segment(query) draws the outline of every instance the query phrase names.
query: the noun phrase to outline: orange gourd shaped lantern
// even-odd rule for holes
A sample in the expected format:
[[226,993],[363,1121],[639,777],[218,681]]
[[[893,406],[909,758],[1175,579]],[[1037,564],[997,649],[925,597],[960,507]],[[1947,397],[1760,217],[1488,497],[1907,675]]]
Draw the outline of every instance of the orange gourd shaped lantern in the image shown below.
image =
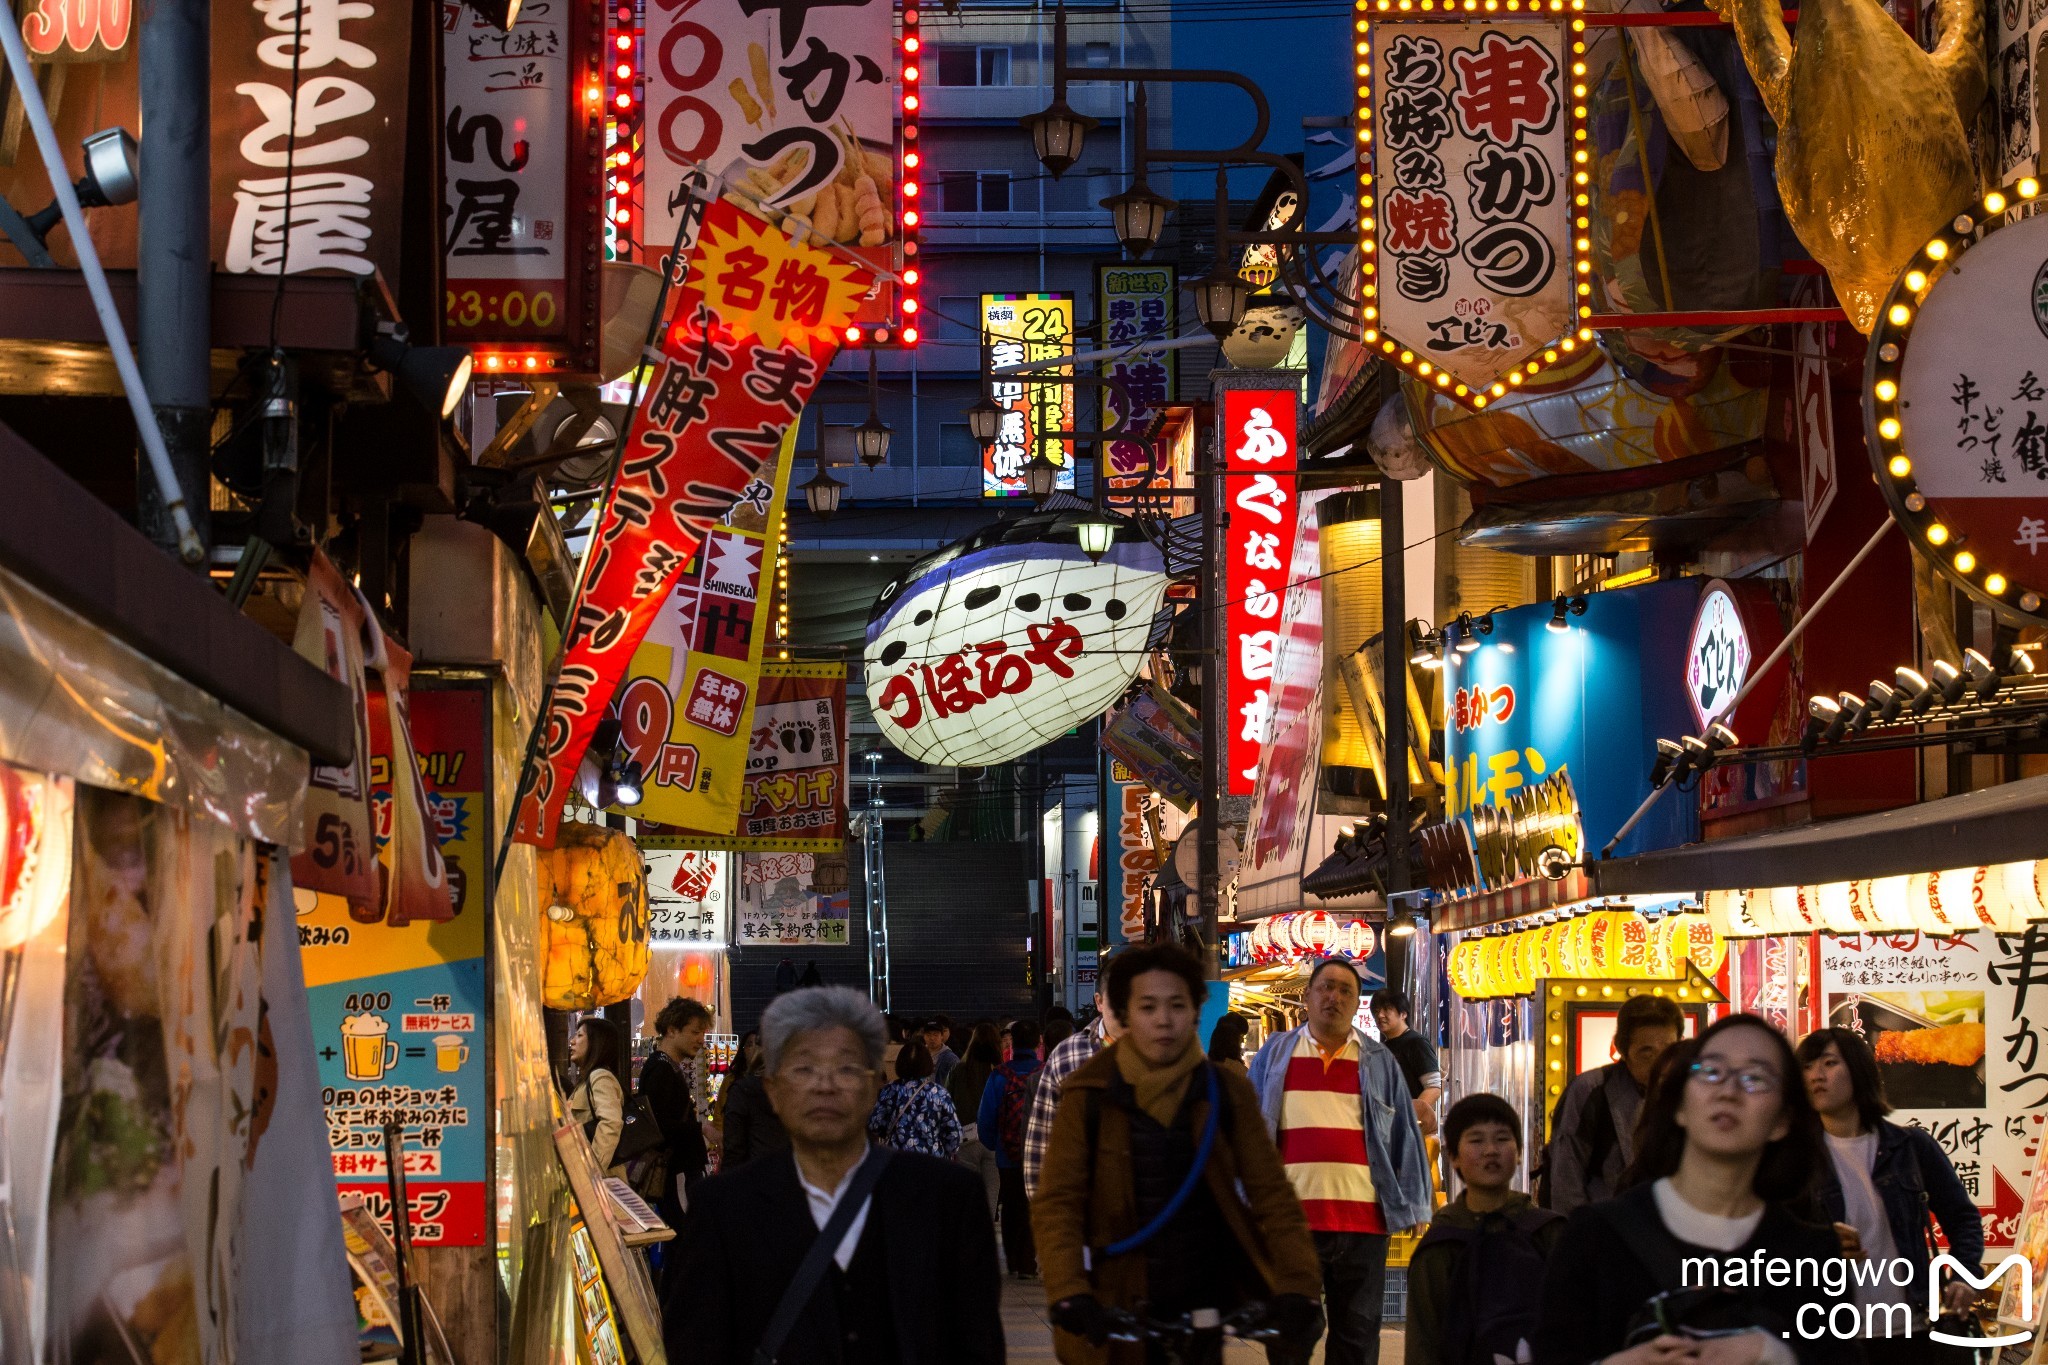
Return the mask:
[[561,825],[555,848],[539,851],[539,890],[544,919],[544,963],[543,1004],[555,1010],[582,1010],[620,1002],[634,993],[645,978],[649,964],[649,903],[644,865],[637,847],[625,833],[596,825],[572,822]]

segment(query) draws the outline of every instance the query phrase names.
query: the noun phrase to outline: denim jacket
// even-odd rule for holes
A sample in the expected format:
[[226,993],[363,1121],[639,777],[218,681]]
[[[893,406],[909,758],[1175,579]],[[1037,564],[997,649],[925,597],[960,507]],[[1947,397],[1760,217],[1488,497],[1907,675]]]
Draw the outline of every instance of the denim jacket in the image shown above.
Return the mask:
[[[1967,1267],[1980,1268],[1984,1250],[1981,1214],[1965,1190],[1948,1157],[1928,1133],[1881,1119],[1877,1124],[1878,1144],[1872,1174],[1873,1184],[1884,1207],[1898,1255],[1913,1265],[1915,1282],[1924,1293],[1924,1273],[1930,1261],[1926,1223],[1931,1211],[1948,1242],[1950,1254]],[[1832,1221],[1845,1221],[1845,1198],[1831,1159],[1823,1164],[1819,1184],[1820,1203]]]
[[[1367,1157],[1380,1213],[1391,1233],[1427,1222],[1432,1207],[1432,1187],[1422,1140],[1406,1081],[1393,1055],[1385,1047],[1354,1029],[1352,1035],[1359,1054],[1360,1102]],[[1249,1076],[1270,1134],[1278,1141],[1288,1063],[1306,1029],[1305,1025],[1269,1039],[1249,1065]]]

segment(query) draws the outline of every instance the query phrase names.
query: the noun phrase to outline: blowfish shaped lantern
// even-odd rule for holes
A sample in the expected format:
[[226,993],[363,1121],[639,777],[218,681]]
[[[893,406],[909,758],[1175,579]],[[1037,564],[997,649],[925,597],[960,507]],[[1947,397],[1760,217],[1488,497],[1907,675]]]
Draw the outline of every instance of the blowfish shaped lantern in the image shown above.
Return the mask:
[[1734,26],[1748,67],[1779,130],[1775,168],[1778,189],[1793,231],[1827,272],[1851,324],[1868,335],[1891,283],[1931,236],[1976,194],[1977,183],[1965,127],[1985,96],[1983,0],[1936,0],[1941,36],[1933,53],[1924,52],[1874,0],[1809,0],[1801,5],[1796,46],[1782,22],[1780,0],[1712,0],[1717,11]]

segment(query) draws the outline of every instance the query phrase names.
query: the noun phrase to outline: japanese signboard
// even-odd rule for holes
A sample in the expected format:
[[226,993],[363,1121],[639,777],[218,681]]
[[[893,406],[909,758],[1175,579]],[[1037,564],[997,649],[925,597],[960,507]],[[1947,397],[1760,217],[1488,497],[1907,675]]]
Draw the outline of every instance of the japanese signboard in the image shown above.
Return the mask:
[[1242,883],[1254,880],[1262,870],[1288,868],[1298,878],[1305,846],[1313,836],[1318,769],[1321,754],[1323,651],[1323,600],[1319,576],[1320,528],[1314,509],[1329,493],[1316,491],[1302,494],[1296,520],[1296,534],[1279,621],[1268,740],[1262,751],[1263,769],[1251,815]]
[[729,928],[728,870],[732,855],[722,851],[700,849],[646,850],[649,896],[649,941],[655,945],[721,947],[728,942]]
[[496,28],[474,7],[451,0],[439,0],[442,35],[446,334],[450,340],[567,352],[575,369],[594,369],[598,301],[596,241],[603,109],[585,94],[599,82],[603,16],[594,0],[559,0],[521,7],[511,31]]
[[[1584,848],[1596,851],[1622,826],[1648,789],[1655,739],[1686,733],[1693,720],[1680,666],[1701,585],[1684,580],[1591,594],[1586,614],[1561,633],[1547,629],[1553,613],[1549,602],[1493,613],[1493,632],[1476,651],[1448,650],[1442,677],[1447,814],[1465,830],[1465,848],[1480,849],[1480,830],[1498,830],[1502,815],[1525,815],[1536,822],[1570,817],[1564,797],[1574,797]],[[1623,854],[1676,845],[1697,838],[1698,809],[1690,803],[1665,801],[1655,805],[1616,850]],[[1569,778],[1541,791],[1538,785],[1560,774]]]
[[2014,1247],[2048,1109],[2048,1025],[2040,1024],[2043,989],[2048,989],[2048,934],[2037,924],[2022,936],[1979,932],[1942,938],[1913,932],[1819,937],[1820,995],[1827,1025],[1854,1029],[1872,1045],[1893,1110],[1890,1120],[1926,1131],[1942,1148],[1982,1216],[1987,1248]]
[[645,774],[644,799],[631,813],[642,820],[693,830],[730,832],[741,806],[769,614],[761,600],[778,548],[794,450],[795,426],[785,433],[775,466],[756,478],[676,580],[675,587],[638,650],[616,705],[624,743]]
[[400,277],[400,228],[413,8],[397,0],[282,0],[263,4],[224,4],[213,6],[212,96],[213,258],[226,272],[260,274],[334,272],[363,277],[377,270],[394,289]]
[[843,946],[848,943],[849,892],[821,893],[814,887],[815,859],[814,854],[761,852],[741,854],[737,941],[741,947],[758,944]]
[[1147,818],[1147,802],[1157,800],[1136,774],[1119,760],[1105,757],[1110,769],[1111,811],[1116,822],[1113,843],[1114,857],[1108,860],[1109,910],[1115,914],[1115,933],[1106,935],[1105,942],[1143,942],[1145,926],[1144,907],[1147,879],[1161,866],[1161,850],[1152,844],[1152,820]]
[[127,46],[136,26],[134,0],[32,0],[24,6],[21,22],[25,45],[33,61],[106,61],[116,59]]
[[453,920],[361,923],[339,896],[298,891],[298,929],[337,1187],[360,1196],[382,1221],[390,1221],[382,1124],[392,1115],[400,1117],[415,1241],[424,1246],[486,1244],[486,1097],[485,846],[488,836],[486,694],[477,688],[413,689],[410,706],[420,772],[426,783],[431,821],[457,897]]
[[1871,341],[1868,364],[1868,443],[1877,476],[1895,517],[1929,559],[1967,593],[2038,621],[2047,621],[2048,564],[2039,557],[2048,544],[2048,304],[2048,220],[1987,214],[1982,236],[1945,231],[1894,289]]
[[[1115,390],[1103,390],[1102,427],[1122,417],[1122,433],[1105,447],[1108,504],[1124,510],[1134,505],[1135,494],[1153,485],[1171,486],[1173,481],[1155,441],[1146,440],[1146,430],[1173,398],[1177,352],[1164,351],[1146,355],[1120,357],[1102,365],[1103,378],[1119,381],[1128,395],[1128,411]],[[1132,346],[1142,341],[1164,341],[1175,336],[1177,273],[1172,265],[1120,263],[1098,266],[1098,311],[1104,347]]]
[[920,761],[962,766],[1007,762],[1099,714],[1120,696],[1137,672],[1168,584],[1161,552],[1147,541],[1121,538],[1095,563],[1080,551],[1074,528],[1081,518],[1067,512],[1013,521],[929,556],[884,590],[869,620],[863,675],[877,724],[892,746]]
[[843,664],[777,664],[766,665],[747,754],[745,791],[741,804],[736,847],[793,852],[836,853],[842,848],[846,830],[846,670]]
[[1293,388],[1231,388],[1222,390],[1217,448],[1223,456],[1225,502],[1230,525],[1226,541],[1225,590],[1225,714],[1229,744],[1225,786],[1230,795],[1250,795],[1256,782],[1261,751],[1270,736],[1275,657],[1296,532],[1295,477],[1298,462],[1297,393]]
[[795,242],[722,199],[708,205],[675,314],[646,387],[615,489],[599,521],[580,600],[575,605],[542,739],[540,768],[530,775],[516,830],[520,840],[550,846],[570,779],[656,616],[669,603],[675,580],[733,506],[774,469],[783,440],[837,349],[837,332],[867,289],[868,276],[835,256]]
[[[1015,496],[1029,492],[1025,466],[1040,454],[1059,467],[1056,488],[1074,489],[1073,441],[1045,433],[1074,430],[1073,387],[1059,381],[1072,374],[1071,364],[1039,370],[1042,379],[1024,375],[996,376],[990,386],[992,400],[1001,411],[996,438],[984,453],[984,497]],[[1071,296],[1059,294],[985,295],[981,299],[982,336],[989,349],[991,368],[1044,361],[1073,353],[1074,307]]]
[[1686,650],[1685,679],[1697,732],[1703,734],[1707,726],[1725,717],[1747,678],[1752,656],[1751,642],[1733,594],[1725,583],[1714,581],[1703,591]]
[[1377,134],[1360,145],[1360,192],[1379,212],[1360,217],[1370,259],[1378,260],[1379,337],[1367,336],[1391,362],[1476,408],[1507,392],[1507,375],[1575,348],[1575,238],[1571,228],[1573,134],[1584,115],[1569,97],[1570,44],[1582,21],[1555,16],[1455,22],[1374,12],[1370,36],[1370,79],[1361,83],[1360,126]]
[[[639,229],[647,260],[656,261],[674,244],[686,177],[698,167],[724,179],[756,211],[792,230],[797,224],[873,263],[877,280],[900,265],[901,226],[896,191],[894,7],[886,0],[764,4],[756,0],[698,0],[651,5],[646,11],[645,206]],[[888,298],[881,295],[856,315],[864,323],[888,317]],[[906,132],[914,125],[915,95],[905,98]]]

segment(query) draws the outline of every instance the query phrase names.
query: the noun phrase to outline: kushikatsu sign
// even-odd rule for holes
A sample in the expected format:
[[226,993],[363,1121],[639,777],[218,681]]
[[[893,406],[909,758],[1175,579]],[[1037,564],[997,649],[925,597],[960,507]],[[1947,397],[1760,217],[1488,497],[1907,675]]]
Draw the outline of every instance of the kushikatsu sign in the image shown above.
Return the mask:
[[1502,0],[1483,18],[1449,0],[1355,0],[1359,219],[1367,344],[1387,361],[1472,407],[1483,407],[1592,336],[1581,324],[1591,311],[1587,229],[1589,165],[1585,134],[1583,0]]
[[1925,245],[1887,297],[1867,352],[1865,395],[1867,440],[1877,479],[1899,524],[1934,565],[1969,594],[2009,613],[2048,623],[2048,561],[2040,557],[2048,544],[2048,220],[2030,215],[2040,184],[2030,178],[1988,196],[1961,214]]

